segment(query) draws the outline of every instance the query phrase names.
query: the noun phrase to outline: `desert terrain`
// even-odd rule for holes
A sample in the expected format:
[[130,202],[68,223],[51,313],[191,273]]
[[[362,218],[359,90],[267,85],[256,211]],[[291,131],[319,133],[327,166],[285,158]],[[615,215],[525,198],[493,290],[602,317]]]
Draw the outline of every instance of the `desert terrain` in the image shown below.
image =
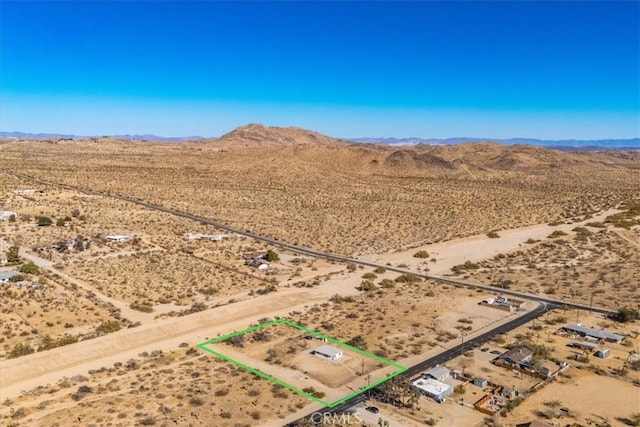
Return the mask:
[[[127,141],[105,138],[77,141],[0,142],[0,210],[16,214],[0,222],[2,256],[16,246],[19,259],[0,267],[0,273],[20,269],[20,281],[1,283],[0,350],[2,397],[0,416],[7,425],[242,425],[281,425],[319,408],[310,401],[194,348],[198,343],[280,316],[408,367],[518,314],[477,304],[494,293],[455,287],[384,269],[391,266],[606,308],[614,311],[640,303],[638,284],[640,234],[637,187],[640,170],[637,152],[570,153],[525,146],[503,146],[489,143],[402,147],[353,144],[297,128],[275,129],[249,124],[216,140],[177,144]],[[568,405],[577,423],[596,421],[594,413],[562,397],[568,387],[593,387],[593,376],[604,375],[614,397],[617,386],[632,398],[638,370],[617,371],[632,349],[637,349],[638,320],[624,325],[588,313],[558,310],[490,345],[492,350],[527,341],[554,347],[549,360],[567,361],[574,353],[557,331],[561,321],[588,321],[629,335],[622,344],[611,346],[611,357],[574,366],[529,398],[500,422],[509,425]],[[219,344],[239,357],[307,385],[334,400],[365,384],[361,359],[348,353],[344,364],[327,370],[303,353],[315,345],[291,331],[275,329],[268,340],[240,348]],[[211,219],[270,238],[380,264],[376,269],[313,258],[188,219],[110,197],[123,195]],[[417,409],[384,409],[406,423],[454,425],[457,418],[478,426],[486,417],[449,401],[445,407],[423,397]],[[470,349],[448,365],[527,392],[534,383],[488,363],[486,352]],[[602,420],[615,424],[616,418],[633,416],[630,400],[620,399],[620,403],[603,405]],[[367,363],[363,370],[374,377],[384,374],[376,363]],[[220,238],[188,239],[187,233],[200,233]],[[273,260],[244,259],[270,251]],[[20,175],[43,179],[50,184],[33,181]],[[122,234],[127,241],[109,241]]]
[[300,129],[273,129],[252,125],[232,132],[215,141],[174,145],[100,139],[92,141],[63,141],[56,144],[3,144],[2,169],[89,189],[127,195],[210,218],[278,239],[344,255],[377,253],[414,245],[587,215],[612,207],[635,194],[633,183],[637,181],[637,154],[625,156],[603,153],[566,153],[525,146],[506,147],[488,143],[451,146],[421,146],[402,148],[347,143],[331,139],[319,141],[317,136]]

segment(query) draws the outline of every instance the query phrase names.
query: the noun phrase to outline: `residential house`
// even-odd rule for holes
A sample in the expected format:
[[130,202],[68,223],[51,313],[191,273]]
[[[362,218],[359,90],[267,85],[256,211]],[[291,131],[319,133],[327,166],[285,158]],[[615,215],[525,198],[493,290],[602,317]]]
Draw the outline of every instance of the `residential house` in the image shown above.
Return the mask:
[[495,361],[510,366],[523,367],[527,367],[531,360],[533,356],[533,351],[526,348],[521,347],[519,348],[515,348],[508,351],[497,357]]
[[573,324],[569,324],[560,329],[568,334],[581,336],[595,341],[601,341],[603,340],[616,343],[620,343],[626,336],[614,333],[604,330],[593,328],[583,326],[581,323],[575,323]]
[[418,389],[421,393],[433,399],[437,402],[441,403],[445,401],[446,397],[450,395],[452,391],[452,387],[445,383],[436,380],[432,378],[420,378],[412,382],[412,385]]
[[184,236],[189,240],[198,240],[203,239],[215,241],[221,241],[227,236],[220,234],[212,234],[192,233],[188,233]]
[[443,382],[447,379],[450,374],[450,370],[445,367],[440,365],[436,365],[436,366],[432,368],[424,373],[423,377],[427,378],[431,378],[441,382]]
[[488,381],[486,379],[477,377],[479,378],[475,378],[472,383],[476,386],[482,388],[487,386],[488,385]]
[[128,235],[110,235],[105,237],[108,241],[113,242],[124,242],[132,240],[132,237]]
[[334,361],[342,357],[343,355],[343,351],[332,346],[327,345],[323,345],[313,350],[312,354],[318,355]]
[[10,282],[10,279],[20,274],[17,270],[10,270],[8,271],[0,272],[0,283],[6,283]]
[[263,259],[267,256],[267,252],[265,251],[255,251],[253,252],[245,252],[243,255],[243,259],[246,261],[251,261],[257,259]]

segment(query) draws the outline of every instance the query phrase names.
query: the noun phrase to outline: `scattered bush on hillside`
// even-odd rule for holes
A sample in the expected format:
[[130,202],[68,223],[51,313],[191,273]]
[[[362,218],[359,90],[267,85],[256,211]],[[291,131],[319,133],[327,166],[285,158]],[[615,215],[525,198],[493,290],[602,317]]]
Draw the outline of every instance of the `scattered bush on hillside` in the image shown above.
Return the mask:
[[146,302],[136,302],[138,301],[131,303],[129,307],[134,310],[140,311],[141,312],[150,313],[154,311],[153,305],[151,303],[144,301]]
[[387,289],[394,288],[395,286],[395,282],[392,280],[387,278],[380,280],[379,284],[382,288]]
[[19,255],[19,247],[17,246],[10,246],[6,253],[7,264],[15,264],[19,263],[21,259]]
[[265,259],[266,261],[271,262],[279,261],[280,259],[278,253],[270,249],[269,249],[266,254]]
[[429,254],[426,250],[422,250],[417,252],[412,257],[425,259],[429,258],[430,255]]
[[463,264],[456,265],[451,268],[451,270],[456,274],[461,274],[469,270],[475,270],[480,268],[480,266],[479,265],[468,260]]
[[53,223],[52,219],[46,216],[37,216],[36,219],[37,225],[40,226],[49,226]]
[[589,222],[584,225],[586,226],[594,228],[605,228],[607,227],[606,224],[605,224],[601,222]]
[[546,238],[556,238],[569,235],[567,233],[560,230],[555,230]]
[[625,307],[620,307],[617,312],[611,315],[613,319],[619,322],[624,323],[640,319],[640,313],[637,309]]
[[17,343],[12,349],[9,353],[8,352],[7,358],[12,359],[10,358],[15,358],[33,353],[36,351],[27,343]]
[[346,344],[347,344],[354,347],[365,350],[367,349],[367,345],[365,340],[364,339],[361,335],[359,335],[346,342]]
[[403,273],[402,275],[398,276],[395,280],[395,282],[400,283],[414,283],[419,282],[422,280],[414,274],[410,273]]
[[98,334],[103,333],[103,334],[115,332],[121,329],[122,328],[122,324],[118,321],[112,320],[114,321],[103,321],[95,330]]
[[365,292],[371,292],[376,290],[379,288],[372,281],[368,280],[363,280],[360,285],[356,288],[359,290]]
[[338,294],[334,294],[329,300],[337,304],[339,304],[345,302],[350,303],[355,302],[355,298],[352,296],[343,296]]
[[325,395],[325,393],[320,391],[315,390],[313,387],[307,387],[302,389],[302,391],[311,395],[317,398],[323,398]]

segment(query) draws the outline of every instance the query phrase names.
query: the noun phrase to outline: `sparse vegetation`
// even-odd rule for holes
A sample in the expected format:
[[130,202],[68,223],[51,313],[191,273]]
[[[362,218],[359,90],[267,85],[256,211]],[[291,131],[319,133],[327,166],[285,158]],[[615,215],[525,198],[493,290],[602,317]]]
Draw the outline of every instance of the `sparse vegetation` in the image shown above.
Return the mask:
[[637,309],[625,307],[622,307],[618,309],[618,312],[612,317],[618,321],[624,323],[640,319],[640,313]]
[[[423,270],[430,255],[417,249],[435,242],[554,220],[566,227],[637,193],[633,172],[617,165],[615,171],[594,161],[583,168],[578,160],[570,173],[536,166],[534,181],[526,167],[508,171],[485,165],[470,175],[462,170],[449,171],[408,165],[400,169],[384,161],[387,149],[354,151],[352,147],[332,147],[331,163],[324,160],[328,152],[322,147],[283,147],[275,154],[270,149],[240,151],[219,149],[206,143],[180,146],[104,140],[63,144],[38,144],[38,156],[32,156],[34,144],[3,144],[2,168],[109,194],[121,194],[221,221],[281,240],[333,253],[372,256],[402,249],[410,258],[401,259],[395,252],[382,262]],[[457,291],[407,273],[397,277],[380,266],[371,272],[352,264],[346,266],[319,260],[286,251],[275,256],[284,260],[265,272],[246,268],[239,256],[247,248],[262,249],[254,240],[230,235],[222,241],[187,241],[183,235],[194,232],[215,233],[209,225],[157,212],[127,202],[46,185],[44,194],[25,199],[7,195],[7,206],[20,211],[20,222],[2,224],[7,238],[54,265],[37,273],[44,289],[2,287],[3,321],[10,325],[3,342],[5,355],[22,355],[71,343],[87,330],[87,338],[162,318],[193,314],[210,308],[230,306],[226,312],[234,313],[236,303],[275,297],[291,298],[295,291],[313,292],[320,286],[333,286],[336,276],[346,284],[325,294],[325,301],[309,298],[308,307],[289,314],[311,328],[327,331],[350,344],[396,360],[419,354],[458,339],[458,330],[484,326],[484,322],[463,314],[442,320]],[[267,418],[283,418],[306,400],[189,347],[174,353],[148,355],[90,374],[90,399],[79,392],[80,380],[67,379],[67,386],[51,392],[51,400],[72,393],[82,401],[73,408],[42,417],[42,424],[53,424],[54,416],[83,417],[82,424],[161,424],[193,413],[213,425],[232,422],[239,425],[268,424]],[[528,242],[527,249],[486,261],[466,262],[452,269],[473,279],[533,293],[548,291],[558,298],[585,301],[592,297],[595,305],[635,302],[637,287],[631,272],[637,269],[637,256],[623,245],[625,239],[634,240],[631,212],[599,226],[574,227],[577,239]],[[265,345],[264,355],[286,366],[310,341],[275,347],[272,335],[258,332],[230,343],[229,351],[246,351],[250,346]],[[528,329],[522,341],[534,344],[555,338],[539,326]],[[111,244],[104,237],[112,233],[136,233],[136,241]],[[305,174],[283,173],[292,160],[304,159]],[[57,218],[55,227],[34,229],[33,217]],[[0,176],[4,188],[15,188],[17,177]],[[90,418],[89,414],[97,407],[115,408]],[[438,421],[423,411],[421,419],[430,426]],[[445,158],[457,149],[444,147],[439,155]],[[448,261],[436,250],[438,258],[429,268]],[[622,270],[605,267],[625,259]],[[373,174],[368,166],[375,155],[378,162]],[[269,414],[253,403],[259,398],[257,405],[269,404]],[[246,388],[230,388],[230,381],[243,384]],[[463,164],[470,155],[457,153]],[[626,369],[634,369],[635,360],[628,361]],[[486,146],[493,157],[497,148]],[[103,295],[119,304],[109,305]],[[9,262],[20,266],[20,257]],[[22,410],[25,416],[38,409]],[[60,252],[51,246],[60,242]]]
[[414,253],[413,257],[417,258],[428,259],[430,256],[428,252],[424,250],[422,250],[415,253]]
[[27,262],[29,263],[22,264],[19,268],[19,272],[26,274],[30,274],[34,275],[39,273],[39,269],[37,265],[31,261]]
[[565,232],[560,230],[554,230],[548,237],[548,238],[553,239],[569,235]]
[[271,249],[269,249],[265,257],[265,260],[269,262],[273,262],[278,261],[280,260],[279,255],[278,253]]

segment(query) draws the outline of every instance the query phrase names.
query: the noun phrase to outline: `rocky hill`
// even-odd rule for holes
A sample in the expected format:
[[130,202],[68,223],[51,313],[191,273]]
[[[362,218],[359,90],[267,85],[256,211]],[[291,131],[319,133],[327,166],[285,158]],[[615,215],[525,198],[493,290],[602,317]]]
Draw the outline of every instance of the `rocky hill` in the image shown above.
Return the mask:
[[340,140],[312,131],[296,127],[290,127],[286,128],[278,127],[270,127],[259,124],[250,124],[235,129],[214,141],[216,145],[232,147],[275,147],[309,145],[324,145],[331,146],[348,144],[348,142]]
[[259,148],[263,150],[263,159],[271,157],[270,148],[275,149],[276,164],[287,164],[327,170],[348,170],[364,172],[429,174],[457,176],[464,175],[480,176],[484,174],[519,173],[530,175],[583,175],[598,171],[612,172],[619,168],[640,168],[637,161],[638,153],[612,150],[595,152],[579,151],[564,151],[528,145],[507,145],[491,142],[477,142],[452,145],[435,145],[421,144],[406,146],[370,143],[355,143],[330,137],[316,132],[296,127],[267,127],[257,123],[238,128],[207,144],[225,150],[233,150],[239,148]]

